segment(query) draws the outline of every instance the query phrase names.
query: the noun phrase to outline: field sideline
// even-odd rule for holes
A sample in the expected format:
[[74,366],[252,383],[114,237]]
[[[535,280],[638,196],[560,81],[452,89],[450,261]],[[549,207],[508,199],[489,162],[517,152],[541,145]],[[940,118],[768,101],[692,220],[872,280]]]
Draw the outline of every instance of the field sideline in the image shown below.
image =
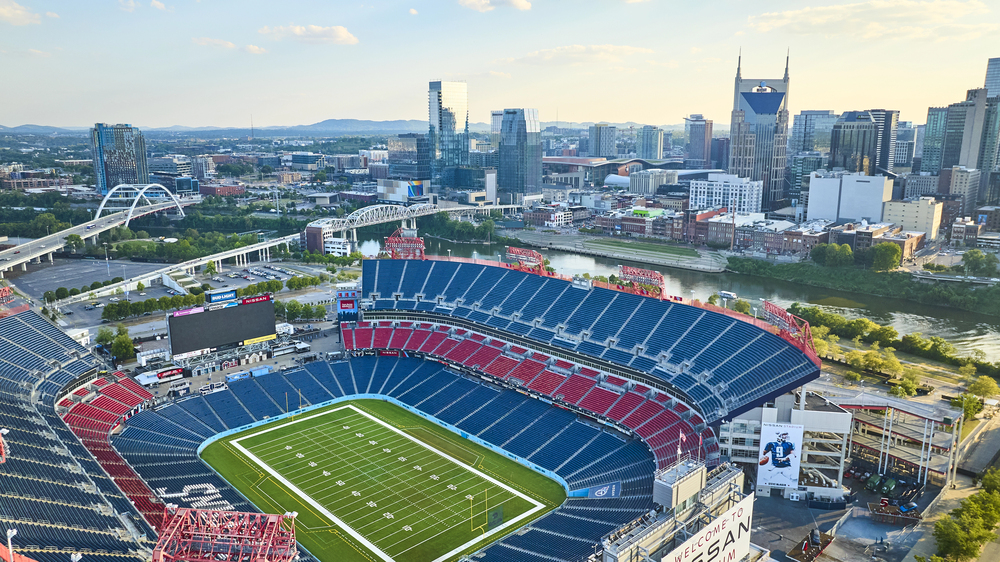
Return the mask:
[[297,534],[300,543],[320,560],[419,561],[454,560],[498,539],[560,505],[566,496],[560,484],[390,403],[374,400],[344,402],[231,436],[210,445],[201,456],[264,512],[298,511]]

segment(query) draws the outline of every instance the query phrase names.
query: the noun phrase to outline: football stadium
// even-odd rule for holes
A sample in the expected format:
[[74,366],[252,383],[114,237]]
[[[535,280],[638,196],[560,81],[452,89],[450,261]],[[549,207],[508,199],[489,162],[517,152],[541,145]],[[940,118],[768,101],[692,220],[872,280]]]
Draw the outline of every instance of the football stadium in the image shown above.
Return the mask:
[[[366,259],[359,287],[338,292],[343,353],[318,358],[279,372],[253,371],[204,392],[177,396],[152,393],[30,310],[10,311],[0,321],[0,428],[4,429],[0,471],[0,521],[16,554],[27,560],[137,560],[503,561],[660,560],[679,549],[700,560],[748,560],[753,494],[745,491],[742,469],[720,456],[719,425],[819,377],[819,367],[806,324],[771,305],[763,320],[661,293],[653,272],[626,268],[620,286],[546,272],[537,253],[512,250],[510,263],[456,258]],[[250,329],[273,321],[273,306],[251,308],[260,298],[177,313],[170,330],[205,328],[205,334],[175,334],[177,358],[272,353],[270,327]],[[263,311],[268,322],[224,320]],[[717,521],[730,521],[721,535]]]

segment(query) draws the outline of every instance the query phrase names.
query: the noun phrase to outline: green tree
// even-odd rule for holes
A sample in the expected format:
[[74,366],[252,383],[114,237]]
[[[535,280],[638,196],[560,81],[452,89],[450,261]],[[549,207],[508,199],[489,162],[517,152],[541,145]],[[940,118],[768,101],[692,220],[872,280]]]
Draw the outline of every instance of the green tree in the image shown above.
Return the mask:
[[902,252],[901,248],[896,244],[889,242],[884,242],[872,246],[869,250],[872,261],[872,269],[876,271],[891,271],[897,269],[900,264]]
[[894,353],[894,348],[888,347],[882,350],[882,358],[881,372],[894,376],[902,375],[904,372],[903,366]]
[[43,294],[43,300],[46,302],[50,303],[55,301],[56,297],[55,292],[51,291],[45,291]]
[[204,267],[204,275],[216,275],[217,273],[214,261],[208,261]]
[[100,327],[95,340],[97,344],[106,345],[112,342],[115,335],[113,331],[108,327]]
[[140,281],[137,283],[137,287],[136,287],[139,292],[142,292],[146,287],[144,283]]
[[285,315],[286,319],[290,322],[298,319],[302,309],[302,305],[296,300],[292,300],[287,302],[285,306]]
[[74,253],[78,250],[85,248],[86,244],[80,235],[76,234],[71,234],[65,237],[66,247],[70,248]]
[[69,296],[69,292],[67,288],[63,287],[56,288],[55,295],[56,299],[61,300],[66,298]]
[[327,314],[326,306],[320,305],[316,305],[314,308],[314,317],[319,318],[325,318]]
[[968,388],[968,392],[981,398],[988,399],[1000,394],[1000,388],[994,378],[986,376],[979,376]]
[[950,401],[951,405],[962,410],[963,412],[963,417],[967,420],[971,420],[982,410],[983,406],[978,397],[975,396],[969,393],[964,393]]
[[881,354],[873,350],[869,350],[863,354],[863,364],[865,369],[874,372],[881,372],[883,364],[883,359]]
[[967,272],[972,275],[979,276],[990,276],[996,274],[998,262],[997,256],[990,254],[986,254],[978,249],[970,249],[965,252],[962,257],[962,264]]
[[810,252],[810,258],[816,263],[820,265],[827,265],[828,253],[830,251],[831,245],[826,243],[821,243],[814,246]]
[[861,381],[862,377],[860,373],[852,370],[845,375],[845,379],[852,383],[856,383]]
[[94,281],[90,286],[90,290],[95,290],[99,289],[103,286],[101,282],[97,281]]
[[864,357],[864,353],[855,349],[848,352],[845,356],[845,361],[853,368],[860,370],[865,368]]
[[827,337],[828,345],[828,351],[830,355],[835,358],[842,354],[842,350],[839,344],[840,338],[836,335],[831,334]]
[[327,181],[328,179],[327,175],[325,171],[318,171],[313,176],[313,183],[322,183]]
[[112,342],[112,355],[120,361],[126,360],[134,357],[135,353],[134,347],[131,339],[126,335],[117,335]]
[[749,302],[743,299],[739,299],[734,302],[732,309],[743,314],[750,314],[752,308]]
[[994,468],[989,468],[983,475],[981,479],[981,486],[983,490],[990,492],[1000,492],[1000,469]]
[[993,537],[992,531],[985,528],[983,521],[966,515],[957,518],[953,517],[944,518],[936,522],[933,533],[936,541],[939,553],[952,560],[961,561],[971,560],[978,557],[982,545]]
[[974,363],[969,362],[964,364],[959,367],[958,372],[964,382],[971,383],[977,372],[977,369]]
[[76,296],[80,294],[80,289],[74,288],[73,288],[69,290],[69,296]]

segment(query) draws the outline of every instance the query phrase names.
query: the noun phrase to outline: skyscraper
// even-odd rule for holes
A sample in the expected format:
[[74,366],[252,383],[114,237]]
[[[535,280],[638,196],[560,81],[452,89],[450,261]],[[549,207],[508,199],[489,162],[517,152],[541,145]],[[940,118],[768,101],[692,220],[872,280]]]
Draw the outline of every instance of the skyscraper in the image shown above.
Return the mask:
[[876,126],[876,146],[875,173],[892,173],[894,162],[895,147],[897,138],[899,110],[873,109],[869,111]]
[[787,157],[789,75],[787,57],[784,77],[778,80],[744,79],[741,74],[741,57],[735,77],[734,100],[731,122],[731,141],[728,171],[742,178],[764,182],[763,209],[771,210],[783,200],[786,188],[785,178]]
[[866,175],[876,175],[876,162],[878,150],[877,138],[878,136],[877,125],[869,112],[865,111],[850,111],[843,114],[832,129],[829,165],[831,169],[839,168],[852,173],[862,173]]
[[402,180],[431,180],[431,163],[429,143],[426,135],[417,133],[408,133],[388,138],[388,174],[390,178]]
[[805,110],[794,116],[789,147],[789,156],[801,152],[814,152],[826,153],[830,151],[831,136],[833,127],[839,118],[837,114],[830,110]]
[[689,118],[685,116],[685,150],[686,154],[685,167],[691,169],[707,169],[711,167],[711,147],[713,131],[713,121],[705,119],[702,114],[692,114]]
[[663,154],[663,131],[655,126],[644,125],[638,133],[636,154],[638,158],[647,159],[661,159]]
[[542,152],[540,126],[537,109],[504,109],[501,130],[499,168],[497,175],[497,186],[500,191],[514,196],[511,200],[519,199],[515,195],[533,194],[540,193],[542,184]]
[[432,160],[434,178],[440,180],[444,175],[445,168],[465,165],[468,159],[469,143],[468,91],[466,82],[431,81],[429,85],[429,132],[428,136]]
[[921,165],[921,171],[937,175],[943,167],[943,150],[948,114],[948,107],[929,107],[922,146]]
[[117,185],[126,184],[149,184],[149,175],[144,138],[140,130],[128,124],[111,125],[97,122],[91,132],[93,161],[98,192],[105,194]]
[[616,136],[616,127],[608,125],[607,123],[599,123],[589,127],[589,155],[593,157],[602,157],[613,158],[617,157]]
[[985,84],[989,97],[996,97],[1000,96],[1000,57],[996,58],[989,58],[988,63]]

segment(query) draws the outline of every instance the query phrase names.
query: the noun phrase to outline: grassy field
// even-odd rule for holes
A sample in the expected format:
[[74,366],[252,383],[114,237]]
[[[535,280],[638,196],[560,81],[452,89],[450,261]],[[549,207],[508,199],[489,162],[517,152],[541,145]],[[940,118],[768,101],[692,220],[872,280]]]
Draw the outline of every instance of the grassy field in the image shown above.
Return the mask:
[[412,561],[453,560],[497,539],[558,506],[566,497],[561,486],[548,478],[477,445],[388,402],[359,400],[339,404],[232,436],[210,445],[201,456],[264,512],[299,512],[296,525],[298,542],[323,561],[372,561],[388,558],[401,562]]
[[632,241],[628,242],[610,239],[600,239],[598,240],[586,240],[585,245],[593,249],[598,249],[612,251],[620,250],[631,251],[638,251],[662,254],[666,254],[672,257],[686,257],[697,258],[701,256],[697,251],[691,248],[666,244]]

